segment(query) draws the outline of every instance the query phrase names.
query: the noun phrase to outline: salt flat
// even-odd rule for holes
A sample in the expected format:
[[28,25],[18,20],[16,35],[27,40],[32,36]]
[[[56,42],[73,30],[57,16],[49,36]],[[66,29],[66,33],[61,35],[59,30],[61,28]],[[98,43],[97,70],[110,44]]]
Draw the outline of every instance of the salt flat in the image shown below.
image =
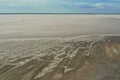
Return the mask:
[[26,38],[33,38],[50,37],[67,37],[76,36],[92,34],[119,34],[120,32],[120,15],[0,15],[0,39],[9,39]]

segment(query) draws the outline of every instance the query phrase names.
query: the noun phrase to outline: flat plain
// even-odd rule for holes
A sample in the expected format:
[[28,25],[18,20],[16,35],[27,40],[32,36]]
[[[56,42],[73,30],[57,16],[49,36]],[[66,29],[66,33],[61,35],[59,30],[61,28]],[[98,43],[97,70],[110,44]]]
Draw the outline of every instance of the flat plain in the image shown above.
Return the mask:
[[0,39],[6,39],[23,38],[33,38],[50,37],[73,37],[82,35],[97,34],[119,34],[120,32],[120,15],[81,15],[83,14],[79,15],[33,15],[24,15],[20,14],[22,15],[0,15]]
[[120,80],[120,15],[0,15],[0,80]]

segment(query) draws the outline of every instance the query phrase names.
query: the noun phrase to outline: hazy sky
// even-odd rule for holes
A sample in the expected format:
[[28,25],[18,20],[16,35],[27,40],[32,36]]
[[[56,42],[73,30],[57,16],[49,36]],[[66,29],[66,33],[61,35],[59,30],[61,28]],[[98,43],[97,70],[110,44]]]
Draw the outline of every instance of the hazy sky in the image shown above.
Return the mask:
[[120,0],[0,0],[0,13],[120,13]]

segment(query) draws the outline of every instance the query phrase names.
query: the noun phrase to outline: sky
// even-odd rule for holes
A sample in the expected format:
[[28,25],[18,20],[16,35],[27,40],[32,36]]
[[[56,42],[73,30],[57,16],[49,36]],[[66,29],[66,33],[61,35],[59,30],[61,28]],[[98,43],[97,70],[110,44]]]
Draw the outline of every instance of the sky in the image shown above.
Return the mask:
[[120,13],[120,0],[0,0],[0,13]]

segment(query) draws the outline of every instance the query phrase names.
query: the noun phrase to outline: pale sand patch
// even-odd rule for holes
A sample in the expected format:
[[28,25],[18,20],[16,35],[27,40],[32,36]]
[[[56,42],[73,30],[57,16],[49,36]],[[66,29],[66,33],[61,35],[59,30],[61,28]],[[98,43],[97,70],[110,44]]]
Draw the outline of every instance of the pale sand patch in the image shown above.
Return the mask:
[[0,15],[0,39],[8,39],[25,38],[33,38],[50,37],[66,37],[77,36],[87,34],[118,34],[120,33],[119,29],[120,30],[119,26],[120,24],[120,15]]

